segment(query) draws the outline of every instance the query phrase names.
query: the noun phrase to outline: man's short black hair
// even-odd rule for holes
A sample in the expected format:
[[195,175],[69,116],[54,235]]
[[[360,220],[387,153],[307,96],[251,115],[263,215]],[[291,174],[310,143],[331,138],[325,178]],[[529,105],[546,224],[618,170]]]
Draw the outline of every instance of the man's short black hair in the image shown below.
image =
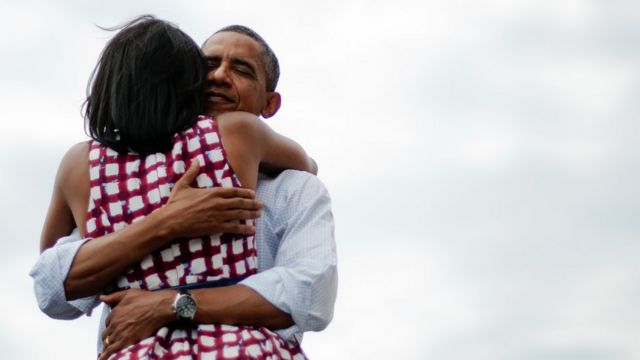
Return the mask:
[[190,37],[172,24],[145,14],[120,27],[105,30],[120,30],[106,45],[90,78],[84,109],[85,123],[90,136],[102,144],[119,152],[133,151],[142,154],[171,150],[174,134],[192,127],[203,110],[206,90],[206,63],[199,47]]
[[265,69],[267,80],[266,87],[268,92],[272,92],[276,89],[280,74],[279,63],[275,54],[266,41],[257,33],[253,30],[243,25],[229,25],[215,32],[213,35],[223,32],[234,32],[248,36],[257,42],[263,49],[263,61],[265,65]]

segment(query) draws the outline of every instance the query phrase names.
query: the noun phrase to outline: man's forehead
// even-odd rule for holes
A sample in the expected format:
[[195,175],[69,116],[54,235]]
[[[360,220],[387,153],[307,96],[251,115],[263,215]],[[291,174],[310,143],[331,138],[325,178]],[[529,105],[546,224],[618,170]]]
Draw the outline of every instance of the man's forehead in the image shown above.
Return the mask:
[[250,37],[246,35],[234,32],[225,31],[214,34],[204,43],[202,50],[205,55],[214,55],[216,56],[231,55],[238,57],[250,58],[258,62],[262,63],[262,49],[259,43]]

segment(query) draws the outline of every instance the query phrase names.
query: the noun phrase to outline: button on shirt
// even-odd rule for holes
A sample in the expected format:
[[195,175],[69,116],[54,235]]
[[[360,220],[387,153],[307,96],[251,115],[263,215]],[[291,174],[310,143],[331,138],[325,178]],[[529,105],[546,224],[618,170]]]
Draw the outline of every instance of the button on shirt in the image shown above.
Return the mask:
[[[302,340],[302,333],[306,331],[319,331],[325,328],[332,319],[337,290],[337,259],[334,235],[334,227],[329,194],[317,177],[304,172],[287,170],[275,178],[260,177],[257,188],[257,198],[264,203],[261,218],[257,220],[256,237],[258,256],[258,273],[244,280],[240,283],[253,289],[275,306],[292,316],[295,324],[288,328],[276,331],[282,338]],[[85,314],[90,315],[92,310],[101,303],[96,296],[66,302],[64,291],[64,283],[75,255],[80,247],[87,239],[81,239],[76,230],[71,235],[60,239],[55,246],[42,253],[30,273],[34,280],[34,290],[41,310],[52,318],[61,319],[73,319]],[[102,320],[100,332],[105,324]]]

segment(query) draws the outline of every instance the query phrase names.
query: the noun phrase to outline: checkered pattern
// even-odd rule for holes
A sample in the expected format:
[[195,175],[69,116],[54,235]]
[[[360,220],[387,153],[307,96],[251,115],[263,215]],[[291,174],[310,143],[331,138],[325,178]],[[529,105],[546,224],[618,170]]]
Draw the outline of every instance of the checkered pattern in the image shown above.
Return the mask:
[[[157,153],[142,158],[136,154],[120,154],[95,142],[91,144],[89,156],[91,186],[89,212],[86,225],[88,237],[98,237],[118,230],[143,218],[166,203],[173,185],[185,171],[191,161],[197,160],[200,164],[200,171],[196,178],[196,185],[202,189],[216,186],[231,187],[240,185],[226,159],[215,121],[210,118],[201,117],[194,127],[175,136],[173,150],[167,154]],[[117,281],[116,289],[139,288],[151,290],[229,278],[245,277],[256,272],[257,264],[254,237],[228,234],[215,234],[207,237],[178,240],[144,258]]]
[[308,359],[296,343],[292,341],[287,342],[270,330],[263,327],[235,326],[214,324],[216,325],[200,325],[196,327],[181,327],[177,325],[171,328],[165,327],[161,328],[154,337],[150,337],[111,356],[110,360],[118,359],[122,360],[147,359],[179,359],[220,360],[224,359],[299,360]]
[[[120,154],[95,142],[91,143],[89,155],[91,188],[86,227],[88,237],[98,237],[121,229],[143,218],[166,203],[173,185],[186,170],[191,161],[199,161],[200,169],[195,182],[197,187],[206,188],[217,186],[236,187],[241,186],[227,160],[215,119],[200,117],[194,127],[174,136],[174,147],[170,152],[153,154],[142,157],[136,154]],[[140,288],[152,290],[230,278],[246,277],[257,272],[257,256],[254,237],[228,234],[215,234],[210,236],[190,239],[178,239],[145,257],[140,263],[133,266],[113,284],[114,289]],[[162,328],[157,334],[114,355],[111,359],[169,359],[195,356],[199,359],[303,359],[304,355],[297,344],[284,341],[277,335],[264,328],[234,327],[223,325],[202,325],[192,328]]]

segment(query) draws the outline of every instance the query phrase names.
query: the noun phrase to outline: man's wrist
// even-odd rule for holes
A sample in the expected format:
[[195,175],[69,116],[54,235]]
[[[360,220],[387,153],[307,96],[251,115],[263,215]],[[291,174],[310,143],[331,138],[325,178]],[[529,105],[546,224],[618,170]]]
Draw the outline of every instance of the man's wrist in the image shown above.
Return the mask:
[[168,241],[176,238],[180,236],[179,231],[172,220],[171,214],[169,213],[170,209],[166,206],[158,209],[147,216],[147,221],[150,220],[151,228],[155,235],[154,238],[162,242]]
[[172,322],[176,320],[176,316],[173,309],[173,305],[175,298],[176,291],[172,290],[162,290],[157,292],[161,297],[158,303],[158,308],[156,309],[156,313],[161,321],[162,326]]
[[189,322],[193,321],[195,315],[197,310],[197,303],[188,291],[183,290],[176,293],[172,306],[172,309],[175,315],[176,320],[184,322],[184,321]]

